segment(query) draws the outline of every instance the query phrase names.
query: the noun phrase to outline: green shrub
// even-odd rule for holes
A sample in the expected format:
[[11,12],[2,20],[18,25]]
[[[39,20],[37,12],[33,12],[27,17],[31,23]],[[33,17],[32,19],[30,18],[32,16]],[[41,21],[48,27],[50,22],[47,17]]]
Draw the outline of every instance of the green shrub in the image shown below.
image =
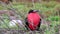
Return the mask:
[[55,21],[59,21],[60,19],[60,17],[58,16],[52,16],[46,19],[48,20]]

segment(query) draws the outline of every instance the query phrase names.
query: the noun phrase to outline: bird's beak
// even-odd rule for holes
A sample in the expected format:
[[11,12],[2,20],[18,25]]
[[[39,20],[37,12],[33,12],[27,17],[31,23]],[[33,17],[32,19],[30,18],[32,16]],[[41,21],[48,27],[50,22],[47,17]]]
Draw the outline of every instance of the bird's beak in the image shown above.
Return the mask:
[[34,10],[33,12],[40,12],[38,10]]

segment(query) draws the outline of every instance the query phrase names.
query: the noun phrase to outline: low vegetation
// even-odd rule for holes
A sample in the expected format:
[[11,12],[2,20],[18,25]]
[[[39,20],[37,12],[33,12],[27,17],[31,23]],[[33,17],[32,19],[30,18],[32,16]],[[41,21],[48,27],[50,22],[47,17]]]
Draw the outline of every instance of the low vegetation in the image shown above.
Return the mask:
[[[43,30],[45,34],[54,34],[59,33],[59,28],[58,28],[60,24],[60,3],[59,3],[55,1],[45,2],[47,1],[43,1],[40,3],[34,3],[34,5],[31,3],[13,3],[13,8],[15,8],[19,11],[16,12],[18,13],[21,15],[25,16],[25,17],[22,18],[25,18],[26,17],[27,14],[30,9],[34,9],[39,10],[39,13],[44,15],[46,15],[42,17],[46,17],[44,19],[47,21],[51,21],[50,25],[48,29],[47,28],[45,25],[41,25],[41,29]],[[3,21],[1,21],[1,22],[0,28],[8,28],[8,26],[7,26],[9,22],[11,20],[7,19],[3,19]],[[0,6],[0,10],[4,10],[5,8]],[[6,17],[8,16],[4,15],[2,16]],[[17,29],[19,28],[17,27],[13,27]],[[22,12],[24,14],[21,14],[19,13]],[[3,23],[4,20],[5,23]],[[25,30],[24,27],[23,29]],[[7,25],[5,25],[6,23]],[[10,8],[10,7],[9,6],[9,8]],[[7,10],[8,10],[8,9],[7,8]]]

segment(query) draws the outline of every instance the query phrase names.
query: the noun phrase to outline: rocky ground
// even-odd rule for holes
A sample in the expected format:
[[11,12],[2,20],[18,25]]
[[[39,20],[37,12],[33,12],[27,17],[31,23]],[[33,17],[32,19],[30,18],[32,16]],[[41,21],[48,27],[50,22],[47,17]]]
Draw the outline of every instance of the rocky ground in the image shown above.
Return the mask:
[[41,34],[43,34],[43,32],[42,31],[29,31],[19,30],[12,30],[4,29],[0,29],[0,34],[37,34],[35,33],[40,34],[40,33],[41,32]]

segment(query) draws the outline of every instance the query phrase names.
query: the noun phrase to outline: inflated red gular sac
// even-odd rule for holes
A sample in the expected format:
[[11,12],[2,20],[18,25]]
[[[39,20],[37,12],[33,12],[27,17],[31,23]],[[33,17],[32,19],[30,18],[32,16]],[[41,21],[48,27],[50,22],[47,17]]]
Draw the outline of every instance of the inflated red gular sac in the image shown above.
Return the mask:
[[25,20],[26,25],[24,26],[28,29],[27,30],[35,31],[33,30],[39,30],[40,28],[41,22],[41,18],[39,14],[36,12],[40,12],[36,10],[30,10],[28,13],[28,14]]

